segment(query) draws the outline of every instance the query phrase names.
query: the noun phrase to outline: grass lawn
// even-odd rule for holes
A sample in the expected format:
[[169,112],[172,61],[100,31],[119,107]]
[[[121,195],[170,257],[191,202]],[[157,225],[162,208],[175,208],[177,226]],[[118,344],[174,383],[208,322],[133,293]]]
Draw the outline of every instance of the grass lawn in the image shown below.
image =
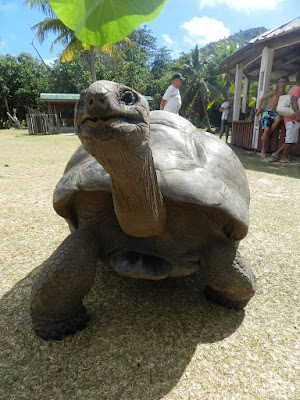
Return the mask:
[[258,291],[245,310],[238,312],[221,308],[206,301],[202,293],[203,283],[199,274],[179,279],[168,279],[157,282],[127,279],[100,264],[96,282],[85,303],[91,315],[91,321],[85,330],[58,342],[46,342],[36,337],[31,328],[28,306],[32,281],[42,263],[69,233],[67,225],[63,219],[56,215],[52,207],[52,192],[68,160],[79,144],[78,137],[69,135],[29,136],[27,131],[0,130],[0,224],[1,230],[0,255],[0,400],[53,400],[69,399],[100,400],[203,400],[234,399],[238,400],[257,399],[267,400],[300,399],[299,303],[300,223],[300,163],[291,166],[264,162],[253,152],[234,149],[245,167],[251,191],[250,226],[248,236],[241,242],[240,250],[258,277]]

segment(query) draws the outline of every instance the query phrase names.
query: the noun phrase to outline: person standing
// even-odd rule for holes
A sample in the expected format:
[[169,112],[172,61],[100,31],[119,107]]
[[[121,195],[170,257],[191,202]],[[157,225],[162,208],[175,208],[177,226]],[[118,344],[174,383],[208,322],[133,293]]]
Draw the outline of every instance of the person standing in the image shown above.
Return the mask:
[[261,109],[263,101],[267,99],[267,103],[266,107],[262,113],[261,118],[261,125],[263,130],[262,141],[261,158],[265,159],[265,147],[267,138],[279,125],[281,121],[280,115],[276,112],[276,108],[278,103],[279,97],[280,96],[285,94],[285,88],[289,81],[288,77],[284,76],[279,78],[277,88],[264,96],[259,100],[258,107],[256,114],[258,117],[261,113]]
[[234,100],[230,99],[229,100],[224,102],[219,109],[220,112],[222,112],[221,119],[221,129],[219,134],[219,138],[221,139],[225,130],[226,139],[226,143],[228,143],[228,139],[229,133],[230,124],[228,121],[228,116],[230,112],[232,107],[233,101]]
[[300,88],[300,71],[296,76],[296,81],[295,85],[289,90],[288,95],[292,94],[291,95],[291,104],[294,111],[296,115],[295,117],[284,117],[284,121],[286,130],[286,135],[285,142],[277,151],[272,154],[272,159],[278,162],[281,151],[283,153],[281,158],[280,163],[285,164],[290,162],[288,155],[291,150],[294,143],[297,143],[299,134],[300,122],[300,110],[299,106]]
[[179,111],[181,106],[181,97],[179,89],[182,85],[184,79],[180,73],[177,73],[173,75],[171,84],[166,91],[162,98],[160,106],[160,110],[162,110],[178,114]]

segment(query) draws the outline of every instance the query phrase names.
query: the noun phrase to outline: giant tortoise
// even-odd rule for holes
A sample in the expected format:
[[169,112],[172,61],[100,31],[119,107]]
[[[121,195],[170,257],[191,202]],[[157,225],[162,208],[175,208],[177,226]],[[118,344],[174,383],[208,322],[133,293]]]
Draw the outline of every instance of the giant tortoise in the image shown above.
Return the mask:
[[31,301],[31,314],[35,333],[44,339],[58,339],[83,328],[88,320],[88,315],[83,304],[83,298],[89,291],[94,281],[97,263],[100,258],[118,273],[130,277],[156,280],[168,277],[179,277],[200,271],[206,283],[205,294],[208,299],[226,307],[236,309],[243,309],[255,292],[255,276],[238,251],[239,241],[244,238],[248,231],[249,193],[246,175],[239,160],[230,147],[210,133],[200,132],[189,122],[180,116],[164,111],[150,111],[146,98],[129,87],[113,82],[103,80],[94,83],[82,93],[76,108],[75,120],[78,134],[82,144],[71,158],[54,192],[54,208],[69,224],[71,233],[45,263],[32,288]]

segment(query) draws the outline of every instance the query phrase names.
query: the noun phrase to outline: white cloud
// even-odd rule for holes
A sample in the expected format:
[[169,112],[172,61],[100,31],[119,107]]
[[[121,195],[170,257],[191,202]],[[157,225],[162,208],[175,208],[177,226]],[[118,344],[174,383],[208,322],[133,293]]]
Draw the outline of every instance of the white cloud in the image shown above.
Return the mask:
[[230,33],[229,29],[226,28],[222,22],[212,18],[205,17],[199,18],[195,17],[189,21],[185,22],[181,27],[188,32],[188,36],[185,36],[185,41],[191,44],[198,44],[202,45],[228,37]]
[[178,42],[174,40],[167,34],[163,34],[162,37],[164,40],[164,44],[171,52],[170,54],[173,59],[174,59],[178,58],[183,50],[178,46]]
[[50,59],[43,59],[43,60],[45,63],[46,64],[50,66],[52,65],[57,58],[54,58]]
[[170,37],[169,35],[165,34],[162,35],[162,36],[164,40],[165,45],[172,45],[174,42]]
[[246,0],[200,0],[200,8],[209,7],[223,6],[221,5],[227,6],[236,10],[250,11],[266,9],[271,10],[277,9],[278,4],[285,0],[250,0],[252,1]]

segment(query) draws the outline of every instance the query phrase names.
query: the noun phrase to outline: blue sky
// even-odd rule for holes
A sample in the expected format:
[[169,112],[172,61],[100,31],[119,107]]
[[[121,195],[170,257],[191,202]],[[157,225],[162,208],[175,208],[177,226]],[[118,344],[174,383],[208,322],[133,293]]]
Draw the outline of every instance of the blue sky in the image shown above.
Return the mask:
[[[255,27],[264,26],[269,29],[276,27],[300,15],[300,0],[169,0],[158,18],[146,25],[157,39],[158,47],[165,46],[173,51],[172,56],[177,57],[181,51],[188,52],[197,44],[201,47],[207,43],[226,37],[241,30]],[[0,54],[9,54],[16,56],[23,51],[31,53],[35,57],[39,57],[31,44],[34,37],[31,27],[45,18],[44,15],[29,9],[23,5],[23,0],[0,0],[0,39],[2,43]],[[34,43],[43,58],[48,62],[55,58],[62,49],[57,45],[52,56],[49,52],[51,44],[55,37],[51,36],[41,46],[35,39]]]

